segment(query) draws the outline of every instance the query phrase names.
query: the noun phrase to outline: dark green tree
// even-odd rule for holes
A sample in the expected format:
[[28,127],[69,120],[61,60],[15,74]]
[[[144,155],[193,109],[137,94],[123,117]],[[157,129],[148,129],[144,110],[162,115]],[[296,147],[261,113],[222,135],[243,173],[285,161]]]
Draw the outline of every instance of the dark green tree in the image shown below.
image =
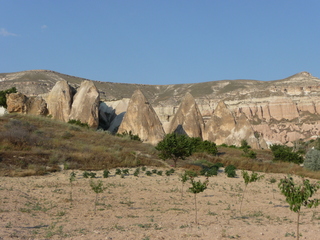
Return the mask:
[[278,144],[275,144],[270,147],[270,148],[274,156],[274,160],[277,161],[294,162],[292,163],[301,164],[303,161],[303,157],[298,153],[293,151],[292,148],[287,146]]
[[12,88],[2,91],[0,91],[0,106],[2,106],[6,108],[7,108],[6,98],[6,94],[12,93],[16,93],[17,91],[15,87],[12,87]]
[[159,157],[164,160],[168,159],[172,159],[174,162],[174,166],[175,168],[179,159],[183,160],[187,157],[191,155],[193,151],[193,149],[191,146],[191,142],[189,137],[185,135],[181,135],[176,133],[170,133],[172,134],[167,134],[162,141],[161,141],[157,144],[156,148],[160,153],[159,152]]

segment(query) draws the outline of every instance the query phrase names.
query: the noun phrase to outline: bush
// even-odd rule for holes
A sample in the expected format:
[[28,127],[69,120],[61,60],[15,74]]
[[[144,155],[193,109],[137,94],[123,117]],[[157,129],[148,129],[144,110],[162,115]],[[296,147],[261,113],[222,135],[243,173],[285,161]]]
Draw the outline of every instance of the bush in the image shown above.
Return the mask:
[[274,146],[273,144],[270,148],[274,156],[274,160],[279,161],[292,162],[297,164],[301,164],[303,162],[303,158],[299,153],[295,152],[293,152],[292,148],[289,147],[284,145],[276,144]]
[[108,178],[110,173],[110,171],[106,170],[103,171],[103,176],[104,178]]
[[83,123],[79,120],[77,120],[71,119],[73,120],[69,120],[68,123],[71,124],[86,128],[90,128],[89,127],[88,123]]
[[199,138],[190,138],[191,146],[193,150],[191,151],[194,152],[204,152],[212,155],[216,155],[218,152],[218,150],[215,143],[213,142],[207,141],[209,140],[202,141],[201,138],[197,137]]
[[225,168],[225,172],[227,175],[227,177],[232,177],[230,178],[236,177],[236,167],[233,165],[229,165]]
[[142,141],[138,135],[134,135],[132,132],[132,131],[127,132],[126,130],[125,132],[121,133],[122,134],[118,133],[117,132],[116,136],[130,139],[131,140],[138,141]]
[[314,149],[310,149],[307,153],[305,157],[304,166],[306,168],[313,171],[319,171],[320,169],[320,150]]
[[16,93],[17,91],[15,87],[12,87],[12,88],[2,91],[0,91],[0,106],[2,106],[6,108],[7,108],[6,99],[7,101],[6,97],[6,94],[12,93]]

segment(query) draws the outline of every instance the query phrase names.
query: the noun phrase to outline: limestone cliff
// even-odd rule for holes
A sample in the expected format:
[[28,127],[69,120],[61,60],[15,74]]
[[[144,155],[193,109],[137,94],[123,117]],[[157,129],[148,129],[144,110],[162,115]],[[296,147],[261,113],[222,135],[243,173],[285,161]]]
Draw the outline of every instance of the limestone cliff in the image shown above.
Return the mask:
[[131,131],[133,135],[138,135],[142,141],[152,144],[157,144],[161,140],[162,140],[165,134],[160,121],[152,106],[140,90],[135,90],[129,102],[128,107],[117,133],[129,132]]

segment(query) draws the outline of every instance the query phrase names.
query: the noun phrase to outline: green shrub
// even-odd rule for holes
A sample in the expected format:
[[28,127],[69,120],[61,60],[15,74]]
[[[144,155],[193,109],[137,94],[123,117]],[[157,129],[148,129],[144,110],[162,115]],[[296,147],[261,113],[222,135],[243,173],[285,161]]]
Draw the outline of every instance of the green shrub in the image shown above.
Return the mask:
[[122,172],[121,169],[116,169],[115,175],[116,174],[117,175],[121,175]]
[[138,176],[140,172],[140,168],[137,168],[133,174],[136,178]]
[[236,177],[236,167],[233,165],[229,165],[225,168],[225,172],[227,175],[227,177],[234,178],[232,177]]
[[277,161],[294,162],[292,163],[300,164],[303,162],[303,158],[299,153],[295,152],[293,152],[292,148],[284,145],[276,144],[274,146],[273,144],[270,148],[274,156],[274,160]]
[[122,133],[117,133],[116,136],[130,139],[131,140],[137,141],[141,141],[140,137],[139,136],[132,133],[132,131],[130,131],[128,132],[126,131]]
[[314,149],[310,149],[307,153],[305,157],[304,163],[304,167],[310,170],[315,171],[319,171],[320,169],[320,150]]
[[159,172],[158,170],[156,174],[160,176],[162,176],[163,172],[163,171],[160,170]]
[[77,120],[71,119],[73,120],[69,120],[68,123],[71,124],[86,128],[90,128],[89,127],[88,123],[83,123],[79,120]]
[[104,178],[108,178],[110,173],[110,171],[106,170],[103,171],[103,176]]
[[148,176],[151,176],[152,174],[152,172],[150,171],[146,171],[146,173],[144,173]]
[[6,108],[7,108],[6,99],[7,101],[6,97],[6,94],[15,93],[17,92],[16,88],[14,87],[11,88],[3,91],[0,91],[0,106],[2,106]]

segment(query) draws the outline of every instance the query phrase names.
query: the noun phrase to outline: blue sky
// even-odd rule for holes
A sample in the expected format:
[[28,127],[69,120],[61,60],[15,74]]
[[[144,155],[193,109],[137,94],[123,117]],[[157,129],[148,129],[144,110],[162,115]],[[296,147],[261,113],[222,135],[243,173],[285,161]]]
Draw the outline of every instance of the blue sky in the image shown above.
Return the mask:
[[192,83],[228,79],[244,79],[269,80],[281,79],[302,71],[307,71],[320,79],[320,1],[316,0],[186,0],[73,0],[20,0],[0,0],[0,73],[37,69],[46,69],[93,80],[125,83],[160,84]]

